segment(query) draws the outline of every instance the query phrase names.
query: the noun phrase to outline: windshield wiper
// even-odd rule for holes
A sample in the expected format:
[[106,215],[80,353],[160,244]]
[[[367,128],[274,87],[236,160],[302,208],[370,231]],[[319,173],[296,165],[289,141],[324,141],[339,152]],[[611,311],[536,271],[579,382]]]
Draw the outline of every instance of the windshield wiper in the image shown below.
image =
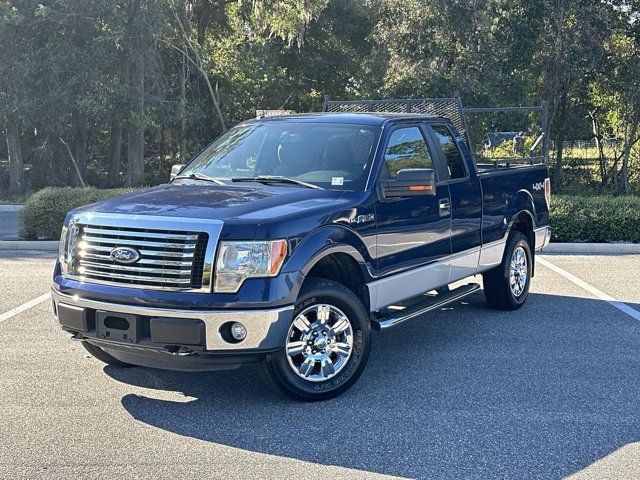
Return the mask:
[[225,183],[215,178],[209,176],[205,174],[195,172],[188,175],[179,175],[173,178],[174,180],[179,179],[188,179],[206,181],[220,185],[225,185]]
[[324,189],[321,187],[313,184],[298,180],[282,176],[258,176],[256,177],[241,177],[231,178],[231,182],[255,182],[268,184],[269,183],[283,183],[294,184],[314,189]]

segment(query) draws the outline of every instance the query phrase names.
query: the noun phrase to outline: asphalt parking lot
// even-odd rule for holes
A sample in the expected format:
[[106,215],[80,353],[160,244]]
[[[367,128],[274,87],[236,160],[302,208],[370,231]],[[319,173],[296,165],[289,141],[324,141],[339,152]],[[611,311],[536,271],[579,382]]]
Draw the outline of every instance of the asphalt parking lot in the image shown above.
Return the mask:
[[0,478],[332,478],[567,478],[640,478],[640,256],[544,256],[545,265],[539,263],[527,306],[516,312],[498,312],[487,309],[481,292],[454,306],[375,335],[369,365],[357,385],[338,399],[316,404],[295,403],[279,396],[269,387],[254,364],[237,370],[199,374],[174,373],[142,368],[122,369],[109,367],[92,358],[57,327],[48,299],[21,312],[15,308],[48,292],[53,257],[13,252],[0,256]]

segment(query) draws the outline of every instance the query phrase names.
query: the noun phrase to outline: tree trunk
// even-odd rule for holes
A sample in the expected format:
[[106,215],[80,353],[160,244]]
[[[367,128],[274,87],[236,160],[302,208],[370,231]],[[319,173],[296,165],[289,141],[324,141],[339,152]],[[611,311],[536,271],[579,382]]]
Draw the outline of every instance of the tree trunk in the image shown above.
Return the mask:
[[607,180],[606,166],[604,152],[604,148],[602,140],[602,135],[600,123],[597,116],[597,112],[591,112],[590,110],[589,115],[592,121],[592,130],[596,144],[598,154],[599,166],[601,178],[601,183],[603,188],[606,186]]
[[122,142],[123,123],[121,119],[115,113],[112,120],[110,135],[110,161],[107,182],[107,186],[112,187],[116,187],[119,183],[118,179],[121,162]]
[[7,121],[6,135],[8,152],[10,184],[8,193],[11,195],[18,195],[23,194],[25,190],[24,167],[20,143],[20,136],[17,123],[9,118]]
[[628,166],[632,147],[636,140],[636,136],[637,136],[640,118],[640,108],[636,108],[633,119],[630,134],[626,142],[624,152],[621,173],[621,186],[622,190],[626,193],[628,189]]
[[566,117],[567,94],[565,89],[561,95],[557,118],[557,135],[555,171],[554,186],[554,191],[559,193],[560,189],[562,172],[563,158],[563,146],[565,138],[565,128],[564,124]]
[[180,161],[184,162],[187,156],[186,149],[186,88],[187,66],[187,61],[186,54],[183,53],[182,57],[181,68],[179,73],[180,93],[180,141],[179,148],[180,154],[179,153]]
[[131,67],[131,83],[135,92],[134,106],[132,110],[133,114],[129,121],[127,136],[127,175],[126,186],[134,186],[142,184],[144,180],[144,82],[144,65],[143,58],[138,54],[133,60]]
[[[74,126],[73,151],[73,157],[77,165],[76,166],[80,173],[80,176],[84,179],[86,176],[86,158],[87,136],[86,120],[83,114],[77,110],[74,110],[72,114],[72,119]],[[72,175],[72,184],[78,186],[81,182],[77,175]],[[71,171],[75,172],[74,167]]]

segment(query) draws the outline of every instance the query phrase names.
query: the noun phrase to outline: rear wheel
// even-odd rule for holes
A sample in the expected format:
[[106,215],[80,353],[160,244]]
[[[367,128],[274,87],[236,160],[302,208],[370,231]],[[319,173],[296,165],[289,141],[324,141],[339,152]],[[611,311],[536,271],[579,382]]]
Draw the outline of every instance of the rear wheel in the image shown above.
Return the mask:
[[499,266],[483,274],[483,282],[486,301],[491,307],[503,310],[514,310],[520,308],[528,298],[532,268],[532,255],[528,238],[521,232],[515,230],[509,237],[502,262]]
[[82,341],[81,343],[84,348],[89,353],[95,358],[107,364],[118,367],[132,367],[133,365],[123,362],[117,359],[105,351],[101,348],[86,341]]
[[267,356],[262,363],[264,372],[273,385],[290,397],[305,401],[317,401],[334,397],[345,391],[358,379],[365,367],[368,358],[370,346],[370,326],[367,312],[359,299],[353,292],[337,282],[321,279],[311,279],[299,297],[282,351]]

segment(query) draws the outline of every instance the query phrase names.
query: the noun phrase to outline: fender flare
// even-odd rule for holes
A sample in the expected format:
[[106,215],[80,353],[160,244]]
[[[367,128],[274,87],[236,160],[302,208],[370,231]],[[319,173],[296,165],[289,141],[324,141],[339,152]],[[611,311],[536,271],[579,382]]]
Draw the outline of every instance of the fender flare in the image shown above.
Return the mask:
[[507,211],[511,215],[506,215],[509,219],[505,237],[505,241],[509,236],[516,221],[522,214],[526,214],[530,218],[532,229],[529,240],[534,243],[530,245],[532,258],[531,274],[532,278],[535,274],[535,236],[533,231],[536,227],[535,203],[530,192],[524,189],[518,191],[507,207]]
[[530,192],[524,189],[517,192],[507,205],[505,217],[509,219],[507,227],[506,237],[510,232],[512,227],[516,220],[521,214],[526,213],[531,220],[532,228],[536,229],[536,212],[534,200]]
[[291,255],[283,267],[283,272],[301,272],[305,277],[315,265],[324,258],[332,254],[339,253],[347,254],[356,261],[361,269],[365,282],[370,281],[373,261],[363,240],[355,231],[340,225],[332,225],[319,228],[300,240],[298,244],[294,247]]

